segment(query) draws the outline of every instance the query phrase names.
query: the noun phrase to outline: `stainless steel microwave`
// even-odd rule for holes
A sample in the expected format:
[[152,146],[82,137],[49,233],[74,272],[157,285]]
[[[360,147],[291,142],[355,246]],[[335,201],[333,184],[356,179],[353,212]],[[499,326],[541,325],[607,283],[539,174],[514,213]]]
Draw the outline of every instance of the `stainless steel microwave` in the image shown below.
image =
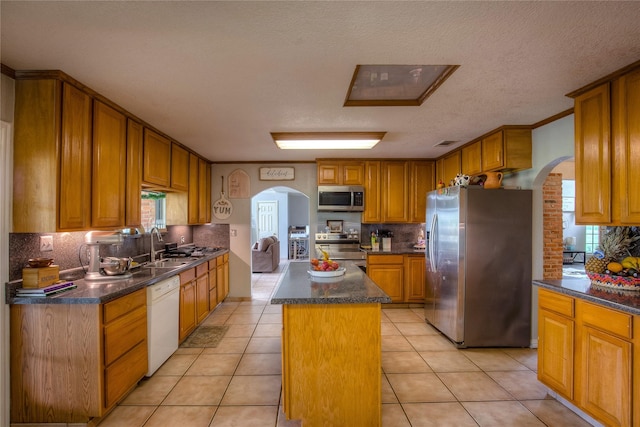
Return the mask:
[[318,186],[318,211],[333,211],[356,212],[360,212],[364,210],[364,187],[360,186]]

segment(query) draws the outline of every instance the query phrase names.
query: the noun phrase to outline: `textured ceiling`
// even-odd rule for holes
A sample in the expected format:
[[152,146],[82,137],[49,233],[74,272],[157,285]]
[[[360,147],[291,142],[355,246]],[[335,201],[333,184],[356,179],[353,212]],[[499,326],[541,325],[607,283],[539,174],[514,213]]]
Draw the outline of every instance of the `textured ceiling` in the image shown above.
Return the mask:
[[[212,161],[270,161],[311,160],[318,157],[435,158],[503,124],[532,124],[573,107],[565,94],[640,59],[640,2],[502,2],[358,1],[310,2],[118,1],[18,2],[0,1],[1,62],[16,70],[62,70]],[[460,64],[460,68],[420,107],[342,107],[356,64]],[[386,137],[374,150],[341,152],[317,150],[283,151],[276,148],[268,133],[298,131],[371,131],[387,131]],[[442,140],[460,141],[452,147],[433,147]]]

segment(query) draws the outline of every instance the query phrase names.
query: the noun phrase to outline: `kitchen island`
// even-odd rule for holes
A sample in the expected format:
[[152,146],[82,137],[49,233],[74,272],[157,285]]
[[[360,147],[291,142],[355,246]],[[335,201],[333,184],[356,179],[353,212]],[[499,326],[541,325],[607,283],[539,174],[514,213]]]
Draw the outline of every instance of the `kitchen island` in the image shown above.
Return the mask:
[[381,426],[381,303],[390,303],[391,299],[352,262],[344,262],[345,274],[341,276],[321,278],[311,276],[308,272],[309,262],[291,262],[270,303],[283,305],[282,372],[284,411],[288,419],[300,419],[305,427],[325,425],[344,426]]
[[561,397],[604,424],[623,426],[639,425],[640,415],[640,355],[640,292],[615,289],[592,285],[589,279],[570,278],[561,280],[533,280],[538,289],[538,379],[557,393]]

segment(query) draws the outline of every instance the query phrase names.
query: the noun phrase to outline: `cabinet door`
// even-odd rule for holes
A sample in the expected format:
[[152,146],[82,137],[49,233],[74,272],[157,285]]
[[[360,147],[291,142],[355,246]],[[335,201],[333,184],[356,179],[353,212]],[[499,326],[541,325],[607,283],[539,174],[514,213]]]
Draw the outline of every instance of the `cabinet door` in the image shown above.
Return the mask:
[[402,161],[383,161],[382,165],[382,201],[381,205],[382,209],[382,218],[383,222],[407,222],[409,218],[409,189],[408,182],[409,172],[408,162]]
[[435,181],[436,185],[440,183],[441,181],[445,186],[449,186],[449,182],[445,180],[444,175],[444,158],[441,158],[435,161]]
[[392,302],[403,302],[403,289],[404,285],[403,276],[403,265],[373,265],[367,264],[367,275],[391,298]]
[[225,278],[224,265],[221,263],[217,266],[216,271],[217,293],[217,300],[220,304],[226,297],[225,290],[225,284],[224,280]]
[[425,223],[427,193],[435,188],[434,183],[434,163],[431,161],[411,161],[409,164],[410,172],[409,176],[410,196],[409,200],[410,206],[410,216],[409,220],[412,222]]
[[614,212],[614,217],[619,219],[620,223],[626,225],[640,224],[640,193],[637,189],[637,185],[640,181],[640,70],[622,76],[614,83],[613,124],[614,142],[615,150],[613,154],[614,172],[614,195],[619,195],[615,199]]
[[127,143],[126,139],[127,121],[125,116],[121,113],[99,101],[95,101],[93,119],[93,154],[92,187],[91,226],[96,228],[115,227],[120,227],[124,226],[126,186]]
[[468,175],[476,175],[482,173],[482,152],[481,154],[482,142],[478,141],[461,149],[461,173]]
[[573,399],[574,357],[574,321],[570,319],[541,308],[538,313],[538,379],[569,399]]
[[425,257],[416,255],[407,255],[405,258],[405,287],[404,298],[405,302],[413,302],[424,303],[425,299],[425,266]]
[[125,213],[125,226],[139,226],[141,223],[141,197],[142,175],[142,125],[129,119],[127,125],[127,161],[126,184]]
[[188,203],[188,224],[197,224],[199,219],[199,195],[200,197],[199,188],[200,181],[199,174],[199,158],[194,154],[189,154],[189,180]]
[[336,163],[324,163],[318,162],[317,166],[318,170],[318,175],[317,177],[318,185],[336,185],[340,184],[340,180],[339,165]]
[[610,86],[608,83],[597,87],[575,98],[575,164],[576,200],[575,207],[577,224],[608,224],[612,222],[611,209],[611,175],[610,120]]
[[381,165],[380,161],[365,161],[365,178],[364,182],[365,194],[365,202],[364,211],[362,215],[362,222],[369,223],[377,223],[382,221],[381,214],[381,185],[380,181],[381,173]]
[[92,105],[91,98],[86,94],[70,85],[65,83],[63,87],[62,108],[62,133],[60,155],[60,179],[58,199],[59,212],[58,221],[58,230],[85,230],[90,228],[91,218],[91,178],[92,144],[91,132],[92,124]]
[[209,188],[207,184],[207,163],[204,159],[199,159],[198,166],[198,223],[202,224],[206,223],[207,215],[208,202],[207,201],[207,192]]
[[195,329],[196,323],[196,296],[195,281],[192,281],[185,284],[181,285],[180,290],[180,334],[179,332],[180,341],[182,341]]
[[632,372],[632,344],[626,341],[589,326],[582,326],[580,333],[580,363],[581,367],[577,386],[580,403],[583,408],[607,425],[626,426],[631,426]]
[[482,171],[492,171],[502,169],[504,166],[504,155],[503,132],[499,131],[483,139],[481,146],[481,151]]
[[341,165],[341,170],[342,184],[347,185],[364,185],[364,162],[343,162]]
[[170,184],[171,164],[171,141],[166,138],[149,129],[145,128],[144,133],[143,162],[143,179],[146,183],[163,187],[168,188]]
[[197,325],[205,319],[209,312],[209,293],[208,274],[204,274],[196,279],[196,313]]
[[217,277],[216,270],[214,267],[211,271],[210,269],[208,274],[209,288],[209,311],[213,310],[217,305],[218,300],[217,299]]
[[187,191],[189,183],[189,152],[175,143],[171,143],[171,188],[180,191]]
[[445,185],[449,185],[451,180],[455,178],[458,173],[459,175],[461,168],[461,155],[460,151],[456,151],[444,157],[442,165],[443,165],[443,182]]

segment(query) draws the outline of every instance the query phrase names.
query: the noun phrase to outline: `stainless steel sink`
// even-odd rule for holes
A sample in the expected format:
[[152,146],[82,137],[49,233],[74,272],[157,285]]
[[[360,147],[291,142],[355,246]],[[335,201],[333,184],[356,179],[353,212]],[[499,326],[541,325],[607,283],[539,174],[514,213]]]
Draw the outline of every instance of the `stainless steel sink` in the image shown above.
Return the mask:
[[172,269],[181,267],[189,264],[193,260],[177,259],[163,259],[152,262],[149,262],[142,267],[144,268],[165,268]]

